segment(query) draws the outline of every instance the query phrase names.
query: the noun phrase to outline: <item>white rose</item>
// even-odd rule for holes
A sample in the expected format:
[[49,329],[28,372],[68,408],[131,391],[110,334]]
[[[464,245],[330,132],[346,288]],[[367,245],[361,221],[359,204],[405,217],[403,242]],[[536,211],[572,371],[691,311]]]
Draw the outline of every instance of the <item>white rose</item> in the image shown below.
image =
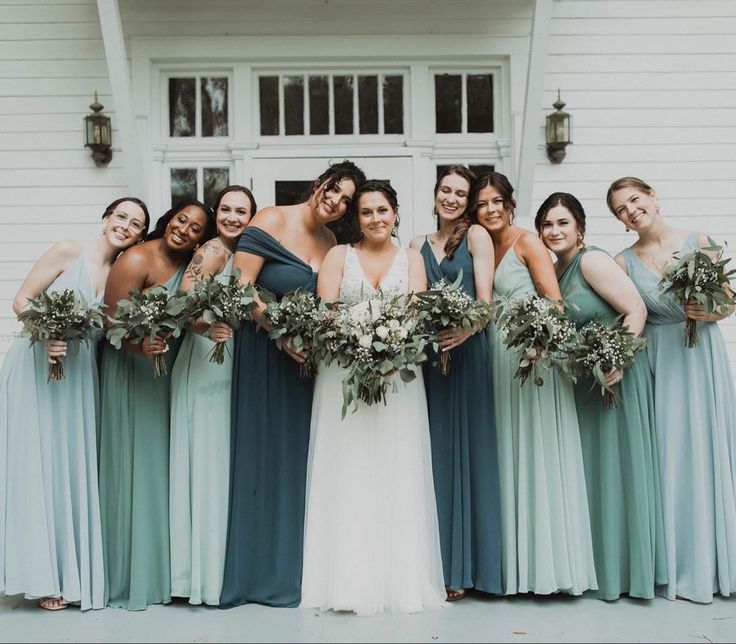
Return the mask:
[[407,329],[402,327],[398,331],[398,335],[400,339],[404,340],[408,336],[408,332]]
[[395,331],[400,328],[401,325],[399,321],[395,319],[391,319],[390,321],[389,319],[388,325],[390,330]]
[[364,301],[357,304],[351,307],[350,312],[350,318],[356,323],[360,323],[366,319],[369,309],[369,303]]
[[360,339],[359,342],[360,346],[367,349],[371,347],[372,345],[372,336],[368,334],[364,334]]
[[376,328],[375,332],[378,337],[383,340],[384,339],[388,336],[390,330],[388,327],[381,325]]

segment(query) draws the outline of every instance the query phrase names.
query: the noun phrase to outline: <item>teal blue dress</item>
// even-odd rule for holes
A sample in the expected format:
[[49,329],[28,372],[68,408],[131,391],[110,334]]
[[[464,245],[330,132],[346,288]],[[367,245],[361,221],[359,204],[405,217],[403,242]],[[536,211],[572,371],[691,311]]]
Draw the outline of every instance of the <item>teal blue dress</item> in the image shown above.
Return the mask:
[[[649,313],[645,334],[648,340],[648,357],[655,380],[654,396],[657,446],[662,496],[668,583],[662,593],[671,600],[677,596],[701,603],[710,603],[715,593],[727,596],[736,592],[736,398],[726,347],[717,322],[697,323],[700,345],[690,349],[683,345],[683,332],[686,320],[682,305],[670,295],[660,300],[659,276],[628,247],[623,253],[628,274],[641,293]],[[681,256],[699,247],[699,233],[691,232],[680,252]]]
[[[100,494],[105,568],[105,595],[108,606],[142,610],[150,604],[171,602],[169,525],[170,375],[154,378],[153,362],[140,354],[123,349],[117,350],[107,342],[102,353],[101,376]],[[165,357],[170,374],[180,343],[172,339]],[[171,292],[177,289],[185,269],[185,264],[163,285]]]
[[[632,366],[626,369],[622,381],[613,387],[619,399],[616,407],[605,409],[599,386],[590,378],[579,379],[575,385],[575,397],[581,439],[597,577],[599,586],[598,597],[607,600],[615,600],[622,594],[649,599],[654,597],[655,586],[666,583],[665,549],[658,467],[655,442],[654,397],[653,379],[645,352],[638,352]],[[581,264],[584,254],[602,251],[593,246],[580,251],[566,268],[559,281],[569,316],[580,326],[592,320],[608,325],[620,316],[589,284],[583,275]]]
[[[58,597],[69,603],[79,603],[82,610],[104,608],[104,574],[97,471],[98,378],[94,342],[69,348],[63,360],[65,376],[63,380],[48,382],[48,362],[44,343],[31,344],[26,338],[18,338],[10,347],[0,371],[0,593],[11,595],[23,593],[27,598]],[[49,292],[71,289],[91,302],[102,299],[93,291],[83,255],[79,258],[48,287]]]
[[[299,376],[299,365],[252,323],[246,323],[235,333],[235,340],[231,422],[231,459],[230,506],[223,587],[220,606],[226,608],[252,602],[275,606],[297,606],[301,598],[301,587],[305,492],[313,386],[313,379]],[[265,260],[256,283],[278,296],[299,289],[315,292],[317,273],[265,231],[251,226],[241,236],[236,250],[261,257]]]
[[[489,593],[503,592],[501,573],[501,524],[498,461],[492,390],[491,367],[487,334],[482,332],[473,335],[450,353],[449,372],[445,376],[435,367],[425,365],[424,374],[429,414],[433,472],[440,533],[440,539],[445,585],[452,589],[474,588]],[[469,252],[466,235],[451,258],[444,257],[439,264],[427,240],[421,248],[429,285],[444,279],[452,284],[462,270],[462,289],[476,299],[472,256]]]

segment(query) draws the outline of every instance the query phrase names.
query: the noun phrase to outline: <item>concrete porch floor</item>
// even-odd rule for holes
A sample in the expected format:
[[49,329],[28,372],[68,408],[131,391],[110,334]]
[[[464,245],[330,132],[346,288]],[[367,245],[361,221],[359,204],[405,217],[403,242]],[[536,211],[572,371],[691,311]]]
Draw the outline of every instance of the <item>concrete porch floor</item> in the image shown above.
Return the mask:
[[57,612],[39,610],[36,602],[0,595],[0,642],[7,642],[308,642],[519,642],[700,642],[736,642],[736,599],[716,598],[712,605],[698,605],[683,601],[672,602],[659,598],[649,602],[625,599],[610,604],[590,598],[520,596],[507,598],[471,597],[438,611],[411,615],[384,615],[373,617],[360,617],[344,613],[324,613],[303,609],[278,609],[249,605],[227,610],[193,606],[177,602],[168,606],[153,606],[142,612],[108,609],[83,613],[73,607]]

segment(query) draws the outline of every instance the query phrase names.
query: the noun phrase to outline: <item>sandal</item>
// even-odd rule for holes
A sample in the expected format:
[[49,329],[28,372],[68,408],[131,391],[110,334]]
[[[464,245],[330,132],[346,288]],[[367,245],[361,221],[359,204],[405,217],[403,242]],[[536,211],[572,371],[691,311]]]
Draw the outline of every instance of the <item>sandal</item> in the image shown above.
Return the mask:
[[466,597],[466,589],[452,589],[446,587],[447,601],[458,601]]
[[40,600],[39,603],[40,607],[46,610],[52,611],[56,611],[61,610],[67,608],[69,604],[59,597],[48,597]]

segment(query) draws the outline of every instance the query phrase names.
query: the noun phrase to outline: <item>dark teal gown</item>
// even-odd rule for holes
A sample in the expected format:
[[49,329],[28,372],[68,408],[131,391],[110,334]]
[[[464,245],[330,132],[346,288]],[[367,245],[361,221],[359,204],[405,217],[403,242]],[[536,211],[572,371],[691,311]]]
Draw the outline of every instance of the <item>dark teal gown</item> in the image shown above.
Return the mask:
[[[230,501],[224,578],[220,606],[227,608],[251,602],[284,607],[298,606],[301,598],[305,490],[313,387],[313,379],[300,377],[298,364],[268,339],[267,334],[252,323],[245,323],[235,335],[231,421],[231,456]],[[240,239],[236,250],[263,257],[265,262],[255,283],[279,296],[297,289],[315,292],[317,275],[310,267],[263,230],[249,226]]]
[[[424,373],[429,413],[433,473],[440,531],[440,537],[445,583],[451,589],[473,588],[490,593],[502,593],[500,503],[498,457],[494,415],[492,378],[487,334],[481,331],[451,351],[448,375],[442,375],[438,368],[425,364]],[[439,264],[426,240],[421,250],[430,286],[443,278],[451,283],[463,272],[462,287],[472,298],[476,297],[472,257],[468,250],[466,235],[451,259],[446,257]]]

